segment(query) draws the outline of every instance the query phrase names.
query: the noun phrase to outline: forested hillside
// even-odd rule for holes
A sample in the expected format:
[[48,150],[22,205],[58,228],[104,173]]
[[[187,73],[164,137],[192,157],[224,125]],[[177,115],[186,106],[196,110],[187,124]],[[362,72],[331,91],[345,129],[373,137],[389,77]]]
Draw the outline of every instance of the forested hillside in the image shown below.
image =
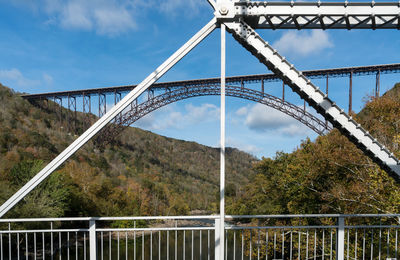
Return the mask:
[[[13,209],[5,217],[49,217],[72,216],[169,215],[188,214],[193,210],[201,210],[217,214],[219,175],[219,150],[194,143],[168,138],[135,128],[128,128],[115,144],[106,146],[100,149],[92,142],[88,143],[69,160]],[[66,130],[66,126],[59,122],[55,113],[40,109],[21,98],[11,90],[0,85],[0,202],[1,204],[74,140],[78,136]],[[257,159],[250,155],[235,149],[227,149],[227,194],[233,197],[239,195],[241,190],[253,173],[252,166]],[[78,126],[83,125],[84,116],[78,113]]]
[[[91,141],[9,213],[6,217],[106,216],[129,215],[166,215],[189,214],[191,210],[202,210],[217,214],[219,174],[219,150],[197,144],[171,139],[135,128],[128,128],[116,142],[100,149]],[[314,141],[306,140],[292,153],[278,152],[274,158],[264,158],[260,161],[249,155],[234,149],[227,149],[227,214],[365,213],[398,213],[400,209],[400,186],[350,142],[336,130],[325,136],[319,137]],[[51,110],[45,111],[34,106],[5,87],[0,86],[0,204],[4,201],[78,136],[69,133]],[[380,98],[370,98],[361,112],[353,117],[400,158],[400,83],[392,89]],[[78,114],[78,126],[83,124],[83,114]]]
[[[255,165],[256,175],[246,187],[244,192],[228,204],[230,213],[241,214],[264,214],[351,213],[400,213],[400,185],[390,177],[336,130],[325,136],[319,137],[313,142],[307,139],[292,153],[286,153],[278,152],[273,159],[265,158]],[[400,158],[400,84],[397,84],[394,88],[379,98],[370,98],[361,112],[353,117],[374,136],[394,153],[396,157]]]

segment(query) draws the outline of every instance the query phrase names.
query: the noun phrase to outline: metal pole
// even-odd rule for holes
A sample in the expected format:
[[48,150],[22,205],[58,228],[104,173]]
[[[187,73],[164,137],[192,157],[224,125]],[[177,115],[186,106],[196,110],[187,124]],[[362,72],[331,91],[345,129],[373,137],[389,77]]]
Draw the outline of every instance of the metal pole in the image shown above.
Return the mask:
[[[328,97],[329,91],[329,73],[327,73],[326,76],[326,94]],[[328,125],[328,120],[326,118],[325,122],[327,128]]]
[[375,93],[375,97],[379,97],[380,93],[380,71],[379,69],[376,75],[376,86]]
[[225,24],[222,23],[221,26],[221,107],[220,111],[221,115],[220,122],[221,125],[220,130],[220,139],[221,143],[220,156],[220,238],[220,260],[224,260],[225,259],[224,255],[225,225],[224,221],[225,217],[225,200],[224,196],[225,184],[225,92],[226,62],[226,29]]
[[262,79],[261,82],[261,88],[263,96],[264,96],[264,79]]
[[[215,223],[214,238],[215,250],[214,254],[215,256],[215,260],[220,260],[220,257],[219,252],[221,251],[220,248],[221,245],[220,244],[221,239],[220,238],[220,219],[215,219]],[[223,258],[222,260],[224,260]]]
[[329,73],[327,73],[326,76],[326,95],[328,95],[329,91]]
[[285,101],[285,84],[283,80],[282,83],[282,100]]
[[77,129],[77,111],[76,102],[76,98],[75,96],[73,97],[74,103],[74,131],[78,130]]
[[96,246],[96,223],[94,220],[90,220],[89,223],[89,237],[90,255],[90,260],[96,260],[96,251],[97,253]]
[[345,245],[344,241],[345,237],[344,228],[345,223],[344,222],[344,217],[339,217],[338,220],[338,226],[337,245],[337,254],[336,259],[339,260],[344,260],[344,249]]
[[350,74],[350,78],[349,93],[349,109],[348,113],[350,114],[352,111],[352,83],[353,75],[353,71],[351,71]]

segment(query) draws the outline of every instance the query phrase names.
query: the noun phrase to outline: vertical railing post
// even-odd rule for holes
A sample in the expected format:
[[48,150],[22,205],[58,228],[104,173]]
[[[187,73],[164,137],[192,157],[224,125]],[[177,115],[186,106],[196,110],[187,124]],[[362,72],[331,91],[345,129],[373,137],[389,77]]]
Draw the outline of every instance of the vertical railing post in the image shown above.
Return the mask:
[[215,260],[223,260],[225,259],[220,259],[220,249],[221,243],[220,245],[221,240],[220,235],[220,219],[215,219],[215,251],[214,249]]
[[96,245],[97,247],[96,230],[96,221],[94,220],[90,220],[89,223],[89,237],[90,255],[90,260],[96,260],[97,256],[97,252]]
[[344,255],[345,241],[345,235],[344,231],[345,221],[344,217],[339,217],[338,220],[337,240],[337,250],[336,259],[339,260],[344,260]]

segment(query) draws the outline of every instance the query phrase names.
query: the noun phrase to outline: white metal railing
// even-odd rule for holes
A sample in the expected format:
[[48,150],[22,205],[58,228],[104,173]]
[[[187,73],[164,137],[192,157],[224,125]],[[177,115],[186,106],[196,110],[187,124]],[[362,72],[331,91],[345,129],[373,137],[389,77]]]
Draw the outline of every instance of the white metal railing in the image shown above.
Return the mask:
[[[123,217],[20,219],[0,219],[0,259],[105,259],[215,259],[219,241],[219,216]],[[227,215],[225,219],[225,259],[369,259],[398,259],[398,232],[400,227],[398,214],[373,215],[342,215],[332,214],[330,215],[272,215],[238,216]]]

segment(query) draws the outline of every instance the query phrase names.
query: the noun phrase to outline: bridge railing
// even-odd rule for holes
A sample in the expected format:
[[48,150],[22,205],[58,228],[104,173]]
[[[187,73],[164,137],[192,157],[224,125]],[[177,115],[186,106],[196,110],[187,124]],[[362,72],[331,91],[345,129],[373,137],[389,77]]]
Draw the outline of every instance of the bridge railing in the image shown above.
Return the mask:
[[[142,217],[59,218],[33,219],[0,219],[0,259],[146,259],[216,259],[219,241],[218,233],[219,216],[206,216]],[[225,225],[225,259],[398,259],[398,249],[399,215],[316,215],[226,216]]]

